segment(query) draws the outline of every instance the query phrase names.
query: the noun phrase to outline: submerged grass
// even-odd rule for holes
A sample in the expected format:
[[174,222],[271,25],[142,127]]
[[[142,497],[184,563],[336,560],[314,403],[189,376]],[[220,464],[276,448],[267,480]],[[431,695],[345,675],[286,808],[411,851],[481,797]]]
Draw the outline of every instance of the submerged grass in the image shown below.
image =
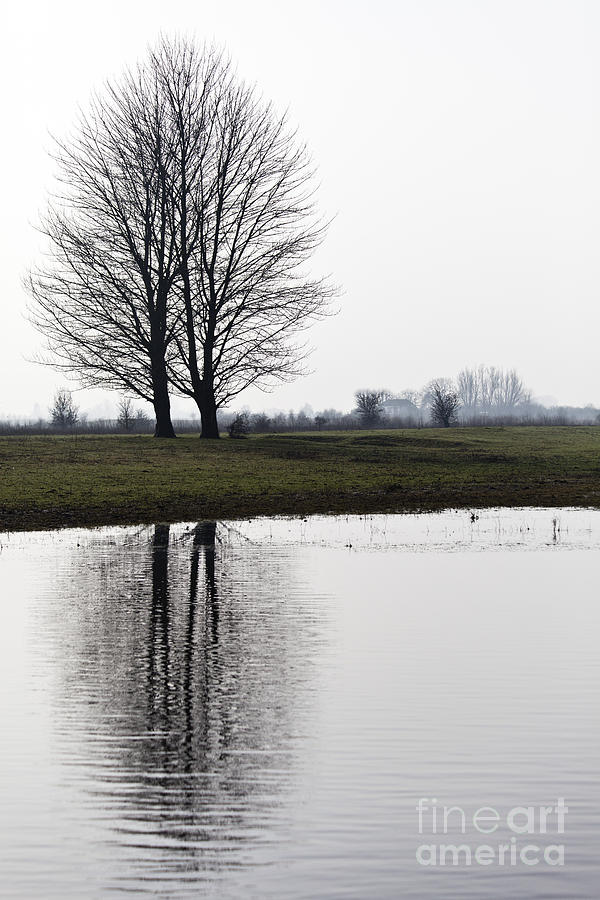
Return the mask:
[[200,441],[196,435],[169,441],[145,436],[41,436],[0,438],[0,530],[17,530],[65,526],[250,517],[256,515],[437,510],[450,507],[600,505],[600,428],[584,427],[516,427],[336,432],[252,436],[243,440]]

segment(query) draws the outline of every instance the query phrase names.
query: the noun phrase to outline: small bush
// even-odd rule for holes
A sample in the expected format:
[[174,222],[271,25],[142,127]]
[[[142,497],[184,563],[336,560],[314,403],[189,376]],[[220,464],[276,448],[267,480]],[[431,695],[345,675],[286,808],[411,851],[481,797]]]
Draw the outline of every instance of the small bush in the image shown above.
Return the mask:
[[236,415],[229,425],[228,428],[229,437],[234,439],[245,438],[249,431],[249,424],[248,417],[244,412]]

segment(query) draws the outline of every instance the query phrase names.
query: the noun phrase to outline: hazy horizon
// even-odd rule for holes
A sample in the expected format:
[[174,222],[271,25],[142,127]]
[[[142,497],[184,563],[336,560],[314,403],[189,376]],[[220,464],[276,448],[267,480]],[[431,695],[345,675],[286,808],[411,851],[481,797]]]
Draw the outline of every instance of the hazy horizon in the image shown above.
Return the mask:
[[[6,122],[13,126],[1,148],[6,208],[2,221],[3,283],[0,417],[44,415],[56,389],[68,383],[62,374],[29,362],[42,342],[23,316],[27,299],[20,280],[39,255],[41,243],[35,227],[52,182],[51,133],[64,138],[95,88],[138,60],[161,33],[179,33],[225,46],[241,74],[289,114],[319,167],[321,210],[334,218],[327,240],[315,260],[315,271],[329,273],[342,289],[338,315],[311,328],[311,375],[266,394],[249,389],[236,404],[254,409],[349,408],[358,387],[418,388],[435,376],[454,376],[461,368],[482,363],[517,369],[535,396],[570,405],[600,404],[600,390],[590,365],[600,324],[599,284],[600,200],[597,42],[600,8],[592,2],[443,2],[305,3],[302,8],[261,0],[249,6],[237,0],[218,6],[192,2],[108,4],[86,7],[59,0],[50,6],[27,2],[10,9],[2,67]],[[92,414],[109,415],[118,398],[102,391],[81,391],[76,401]],[[192,413],[195,407],[174,397],[174,417]]]

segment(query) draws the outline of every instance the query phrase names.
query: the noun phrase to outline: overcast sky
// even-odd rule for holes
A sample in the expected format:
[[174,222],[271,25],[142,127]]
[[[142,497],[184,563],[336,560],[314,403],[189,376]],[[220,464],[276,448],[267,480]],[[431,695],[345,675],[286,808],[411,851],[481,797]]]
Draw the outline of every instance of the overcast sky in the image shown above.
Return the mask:
[[[3,97],[0,340],[0,416],[46,414],[50,398],[65,377],[29,362],[41,340],[23,318],[26,300],[20,279],[39,253],[40,241],[34,229],[52,178],[49,132],[64,136],[95,87],[141,57],[160,32],[191,35],[226,46],[243,77],[256,83],[298,125],[320,169],[322,211],[336,218],[314,266],[331,274],[343,289],[338,315],[312,328],[311,374],[266,396],[251,390],[239,400],[253,408],[350,407],[356,387],[418,388],[433,376],[455,374],[462,366],[485,363],[517,368],[536,395],[571,404],[600,403],[600,2],[541,0],[385,0],[301,2],[258,0],[123,0],[98,3],[23,1],[5,9],[0,60]],[[107,413],[116,405],[114,395],[84,391],[77,401],[92,413]],[[174,401],[175,414],[187,409],[183,401]]]

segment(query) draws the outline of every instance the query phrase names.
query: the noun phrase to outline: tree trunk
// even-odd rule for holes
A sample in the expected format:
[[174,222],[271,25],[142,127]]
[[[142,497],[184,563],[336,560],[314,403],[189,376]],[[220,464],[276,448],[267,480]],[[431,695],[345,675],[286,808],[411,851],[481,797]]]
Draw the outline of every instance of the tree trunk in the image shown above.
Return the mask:
[[200,412],[201,420],[201,438],[206,439],[216,439],[220,437],[217,416],[217,410],[213,390],[208,390],[205,386],[202,392],[202,396],[196,400]]
[[155,412],[156,422],[154,436],[161,438],[176,438],[171,419],[170,406],[170,401],[168,391],[168,384],[165,366],[162,360],[152,365],[153,399],[153,404]]
[[[220,438],[217,417],[217,410],[214,387],[214,379],[213,356],[215,325],[214,310],[212,306],[208,323],[208,327],[203,349],[203,375],[200,390],[195,389],[196,399],[201,418],[201,439],[216,439]],[[211,297],[215,296],[211,288]]]

